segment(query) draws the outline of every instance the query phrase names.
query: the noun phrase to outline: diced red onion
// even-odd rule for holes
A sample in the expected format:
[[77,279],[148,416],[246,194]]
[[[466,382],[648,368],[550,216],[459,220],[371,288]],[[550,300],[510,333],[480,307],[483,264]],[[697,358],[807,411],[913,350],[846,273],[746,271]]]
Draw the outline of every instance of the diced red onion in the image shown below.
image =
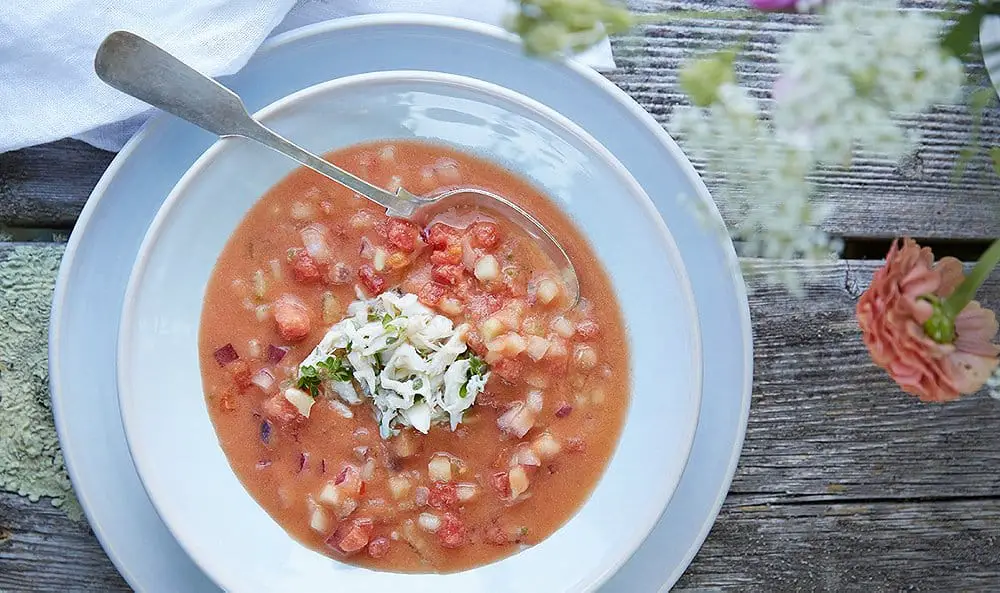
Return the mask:
[[353,448],[354,455],[361,459],[365,459],[367,455],[369,448],[368,446],[358,446]]
[[256,469],[260,470],[268,467],[272,464],[271,460],[261,460],[256,463]]
[[424,506],[428,504],[430,492],[428,488],[423,486],[421,486],[415,489],[415,503],[419,506]]
[[214,357],[220,366],[224,366],[239,359],[239,356],[231,342],[222,347],[221,347],[214,352]]
[[264,420],[261,424],[260,429],[260,438],[263,443],[268,444],[270,440],[272,429],[270,422],[268,420]]
[[301,238],[308,254],[319,263],[328,263],[332,256],[326,237],[326,230],[323,226],[316,224],[311,224],[300,231]]
[[461,241],[462,249],[462,262],[465,269],[471,272],[475,269],[477,258],[477,254],[471,243],[470,237],[466,234]]
[[367,237],[361,237],[360,244],[359,253],[363,259],[371,260],[374,256],[374,250],[371,243]]
[[347,284],[351,279],[353,275],[350,266],[343,262],[337,262],[331,269],[328,275],[330,282],[337,285]]
[[274,385],[276,378],[270,370],[266,368],[262,368],[251,378],[251,382],[259,387],[266,392]]
[[267,350],[267,362],[271,364],[279,364],[288,352],[288,348],[282,347],[278,347],[272,344],[269,344]]
[[564,418],[569,415],[572,411],[572,406],[567,403],[563,402],[559,406],[555,412],[555,416],[559,418]]

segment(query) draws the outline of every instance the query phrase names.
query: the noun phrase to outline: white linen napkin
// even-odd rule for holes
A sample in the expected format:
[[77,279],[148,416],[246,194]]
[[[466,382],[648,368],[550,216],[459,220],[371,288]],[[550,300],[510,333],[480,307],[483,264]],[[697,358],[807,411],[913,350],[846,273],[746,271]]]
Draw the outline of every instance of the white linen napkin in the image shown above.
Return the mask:
[[[456,16],[499,25],[510,6],[507,0],[285,0],[0,0],[0,153],[73,136],[106,150],[118,150],[152,113],[148,106],[105,85],[93,73],[93,58],[99,44],[110,31],[126,29],[147,38],[208,75],[219,76],[237,72],[268,36],[316,22],[351,15],[381,12],[415,12]],[[608,40],[578,58],[595,67],[614,67]]]

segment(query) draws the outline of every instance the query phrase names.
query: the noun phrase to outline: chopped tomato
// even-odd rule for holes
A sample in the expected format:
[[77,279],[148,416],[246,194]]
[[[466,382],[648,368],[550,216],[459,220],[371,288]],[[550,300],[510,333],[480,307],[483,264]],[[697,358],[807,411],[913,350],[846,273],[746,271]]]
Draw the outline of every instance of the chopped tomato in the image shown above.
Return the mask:
[[481,221],[475,223],[469,227],[468,232],[474,246],[483,248],[489,250],[493,249],[499,242],[499,227],[494,223]]
[[373,529],[373,521],[368,518],[358,518],[340,524],[334,533],[326,540],[326,544],[333,549],[346,555],[351,555],[363,549],[368,545]]
[[295,254],[292,264],[294,276],[296,281],[302,283],[311,282],[317,280],[321,277],[321,272],[319,267],[315,260],[305,251],[300,251]]
[[599,333],[599,326],[594,320],[585,320],[577,324],[576,329],[576,334],[583,338],[585,340],[591,340],[597,337]]
[[586,449],[586,443],[583,438],[577,437],[571,437],[566,439],[564,447],[566,451],[577,453],[580,452],[584,452]]
[[440,283],[450,285],[456,285],[464,273],[464,268],[460,265],[439,265],[432,268],[432,279]]
[[381,294],[384,290],[386,286],[386,282],[384,278],[375,272],[373,267],[368,264],[360,266],[358,273],[362,283],[366,290],[373,295]]
[[292,342],[301,340],[309,334],[311,327],[308,311],[300,299],[294,296],[286,294],[275,301],[273,307],[273,315],[277,326],[277,330],[283,339]]
[[462,521],[456,515],[450,513],[444,513],[441,519],[441,525],[437,532],[441,546],[447,548],[456,548],[461,546],[467,542],[467,529]]
[[412,222],[395,218],[389,218],[387,222],[387,240],[390,245],[406,253],[411,253],[415,250],[418,231],[417,227]]
[[501,497],[506,498],[510,496],[510,490],[508,474],[507,472],[498,472],[491,475],[489,482],[494,489]]
[[229,365],[228,371],[233,378],[237,389],[242,392],[249,388],[252,384],[251,379],[252,373],[248,363],[243,360],[237,360]]
[[300,423],[304,418],[299,412],[297,408],[280,393],[279,393],[264,401],[262,408],[263,415],[276,424],[283,427],[294,427]]
[[487,353],[487,349],[478,331],[474,330],[470,330],[466,337],[466,343],[471,350],[477,355],[481,357]]
[[462,263],[463,253],[461,243],[454,242],[441,249],[436,249],[431,253],[430,262],[436,265],[456,265]]
[[503,304],[503,299],[496,295],[487,293],[470,295],[466,304],[466,311],[468,316],[474,320],[478,320],[489,316],[498,311]]
[[456,483],[449,481],[434,481],[431,486],[428,504],[432,507],[439,510],[449,510],[455,508],[459,502]]
[[418,294],[419,300],[426,305],[431,306],[437,305],[446,293],[446,287],[438,282],[431,281],[424,284],[421,288]]
[[390,543],[389,539],[382,537],[376,537],[369,542],[368,547],[368,553],[370,557],[377,559],[382,558],[388,554]]
[[231,411],[235,410],[235,402],[236,392],[234,386],[226,386],[218,397],[218,401],[220,408],[224,411]]
[[425,230],[425,241],[428,245],[437,250],[446,248],[451,244],[459,242],[458,235],[456,229],[447,225],[437,223]]
[[521,361],[508,358],[504,358],[491,365],[491,372],[507,382],[513,383],[521,376],[524,364]]

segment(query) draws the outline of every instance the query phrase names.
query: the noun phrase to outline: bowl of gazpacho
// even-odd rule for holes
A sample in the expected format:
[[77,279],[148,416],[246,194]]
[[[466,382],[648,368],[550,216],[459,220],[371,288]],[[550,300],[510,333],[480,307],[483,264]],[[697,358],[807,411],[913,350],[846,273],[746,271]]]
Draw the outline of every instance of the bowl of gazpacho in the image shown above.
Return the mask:
[[153,504],[182,546],[217,584],[229,591],[593,591],[629,557],[662,514],[686,463],[698,417],[702,368],[697,313],[675,243],[649,198],[615,157],[573,123],[533,100],[480,80],[439,73],[400,71],[352,76],[311,87],[269,106],[256,116],[279,132],[374,184],[428,194],[465,185],[496,191],[529,211],[557,237],[574,263],[580,282],[580,301],[571,302],[559,271],[523,229],[489,210],[456,213],[425,226],[392,216],[365,199],[265,148],[240,139],[221,139],[194,164],[167,199],[146,235],[130,279],[119,337],[119,398],[131,455]]

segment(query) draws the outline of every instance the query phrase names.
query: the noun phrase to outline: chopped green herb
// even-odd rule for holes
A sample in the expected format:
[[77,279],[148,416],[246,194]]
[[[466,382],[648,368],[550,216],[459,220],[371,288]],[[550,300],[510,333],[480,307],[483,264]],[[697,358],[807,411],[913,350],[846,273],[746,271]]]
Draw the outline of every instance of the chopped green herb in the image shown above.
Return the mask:
[[398,341],[398,337],[396,336],[389,336],[386,341],[386,345],[391,345]]
[[368,322],[373,322],[378,320],[379,319],[378,315],[375,311],[371,310],[368,313],[367,318]]
[[313,397],[317,397],[323,381],[328,380],[342,382],[351,380],[353,370],[338,357],[332,356],[323,361],[319,362],[314,366],[304,366],[299,369],[299,376],[296,384],[298,388],[309,392]]
[[412,386],[414,390],[422,388],[423,384],[423,380],[418,377],[413,380]]
[[518,531],[518,535],[519,537],[523,537],[527,536],[529,531],[527,527],[525,526],[521,526]]
[[331,356],[324,361],[317,363],[317,367],[324,371],[324,378],[326,378],[341,382],[349,381],[352,376],[352,370],[338,357]]
[[385,314],[384,314],[381,320],[383,327],[386,327],[393,321],[394,317],[387,313]]
[[304,366],[299,369],[299,377],[296,383],[296,387],[300,389],[309,392],[314,398],[318,395],[320,386],[322,381],[315,367],[311,366]]
[[486,364],[482,359],[472,354],[469,358],[470,365],[469,370],[470,375],[482,375],[486,370]]
[[460,398],[464,398],[468,396],[468,382],[465,382],[460,388],[459,393]]

